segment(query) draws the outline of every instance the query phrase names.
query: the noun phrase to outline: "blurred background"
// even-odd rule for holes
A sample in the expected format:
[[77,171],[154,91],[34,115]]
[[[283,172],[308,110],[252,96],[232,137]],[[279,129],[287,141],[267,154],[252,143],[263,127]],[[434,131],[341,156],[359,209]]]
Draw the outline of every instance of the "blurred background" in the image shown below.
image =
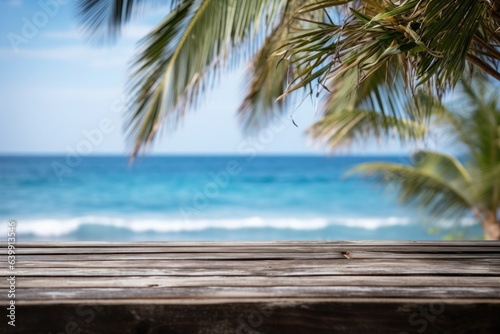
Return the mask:
[[[416,207],[404,206],[399,203],[398,193],[360,175],[348,175],[348,171],[359,163],[381,161],[408,164],[416,145],[402,145],[394,138],[366,141],[328,155],[324,147],[311,144],[305,131],[317,118],[317,107],[311,99],[292,105],[291,112],[272,125],[250,136],[244,136],[235,113],[245,94],[247,66],[238,66],[221,79],[220,84],[203,98],[203,102],[187,115],[175,132],[163,136],[131,165],[129,160],[131,149],[123,130],[127,98],[124,94],[130,61],[134,56],[136,43],[162,20],[164,12],[161,7],[145,8],[141,17],[131,21],[114,45],[98,46],[89,42],[79,26],[74,1],[41,1],[4,0],[0,2],[0,220],[5,226],[9,220],[17,220],[18,240],[99,240],[103,241],[154,240],[325,240],[382,239],[389,240],[482,238],[482,230],[473,218],[430,220]],[[439,140],[431,137],[425,147],[438,147]],[[453,147],[444,145],[441,150],[453,152]]]

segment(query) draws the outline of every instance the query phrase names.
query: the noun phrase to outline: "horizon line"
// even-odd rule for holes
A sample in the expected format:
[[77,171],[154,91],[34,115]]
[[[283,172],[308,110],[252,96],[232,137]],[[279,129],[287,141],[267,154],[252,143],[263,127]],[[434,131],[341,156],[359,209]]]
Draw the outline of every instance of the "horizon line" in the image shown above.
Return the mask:
[[[255,155],[256,158],[261,157],[355,157],[378,156],[406,156],[411,155],[411,152],[403,152],[397,153],[393,152],[379,153],[339,153],[335,154],[329,153],[263,153]],[[152,157],[199,157],[203,156],[210,157],[247,157],[252,155],[250,154],[228,153],[203,153],[162,153],[139,155],[136,159],[140,159]],[[33,152],[23,153],[25,152],[6,153],[0,152],[0,157],[64,157],[68,155],[64,153],[39,153]],[[82,158],[103,157],[117,157],[130,158],[130,154],[114,153],[95,153],[97,154],[81,155]]]

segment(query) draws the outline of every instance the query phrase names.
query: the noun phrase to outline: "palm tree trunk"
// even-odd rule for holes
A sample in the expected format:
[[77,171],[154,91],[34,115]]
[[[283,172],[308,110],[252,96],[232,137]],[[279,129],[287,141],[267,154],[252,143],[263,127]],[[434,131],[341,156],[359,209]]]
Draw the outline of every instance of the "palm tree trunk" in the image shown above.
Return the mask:
[[496,216],[493,212],[487,212],[486,217],[485,218],[487,219],[482,220],[482,223],[485,234],[485,239],[488,240],[500,240],[500,222],[497,221]]

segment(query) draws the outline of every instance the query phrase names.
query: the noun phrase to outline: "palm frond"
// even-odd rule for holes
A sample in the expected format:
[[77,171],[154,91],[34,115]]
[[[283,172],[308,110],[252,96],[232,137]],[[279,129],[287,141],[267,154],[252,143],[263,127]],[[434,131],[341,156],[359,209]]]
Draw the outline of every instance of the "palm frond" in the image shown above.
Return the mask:
[[354,142],[363,143],[368,138],[388,139],[392,137],[397,137],[400,141],[405,142],[410,139],[423,138],[427,132],[427,128],[419,122],[401,119],[388,115],[384,115],[373,110],[355,109],[341,112],[330,113],[312,125],[308,131],[312,138],[325,144],[329,149],[333,150],[341,146],[348,146]]
[[[369,78],[382,66],[397,60],[398,66],[390,67],[385,81],[389,82],[400,72],[404,81],[404,87],[413,89],[418,85],[424,85],[429,92],[436,92],[440,95],[457,84],[465,71],[467,62],[491,75],[499,74],[497,70],[500,60],[498,50],[498,24],[491,2],[471,0],[409,0],[396,2],[387,0],[367,0],[359,2],[351,2],[350,14],[339,16],[340,23],[317,22],[316,27],[304,31],[283,44],[281,53],[295,56],[290,65],[303,68],[288,91],[289,92],[308,86],[314,79],[324,85],[352,69],[358,72],[358,83]],[[313,7],[307,6],[298,10],[299,13],[307,12],[310,8],[332,10],[345,5],[347,1],[321,1]]]
[[427,94],[422,90],[418,90],[413,96],[405,91],[402,76],[398,74],[391,82],[386,81],[388,70],[385,65],[378,69],[368,78],[359,84],[357,80],[357,72],[352,69],[332,81],[329,88],[331,92],[325,101],[323,111],[325,115],[310,128],[309,132],[315,140],[323,141],[332,150],[342,145],[356,141],[360,142],[368,138],[387,139],[393,137],[397,138],[401,143],[411,142],[422,139],[428,135],[430,129],[429,125],[433,115],[442,113],[442,107],[434,96]]
[[441,119],[441,123],[450,125],[450,135],[454,135],[468,150],[468,154],[476,161],[479,167],[490,168],[498,163],[497,157],[500,153],[495,143],[498,139],[499,134],[497,129],[500,125],[500,94],[498,91],[498,87],[484,77],[475,77],[473,84],[464,79],[460,85],[457,96],[447,103],[448,109],[453,111]]
[[482,206],[488,208],[491,212],[495,212],[500,206],[500,179],[497,172],[500,165],[500,94],[497,87],[488,81],[482,80],[476,80],[474,86],[465,81],[461,86],[462,96],[453,102],[456,108],[460,107],[459,112],[459,116],[462,126],[460,134],[461,140],[467,147],[471,162],[470,168],[473,169],[477,192],[477,202],[482,204]]
[[290,14],[294,12],[302,1],[294,0],[287,1],[287,3],[283,14],[280,21],[266,39],[253,59],[247,71],[248,85],[246,94],[238,110],[240,122],[245,130],[250,131],[262,128],[267,124],[282,115],[288,105],[288,100],[275,100],[283,94],[286,88],[289,77],[293,76],[285,62],[281,62],[277,57],[271,57],[271,54],[290,36],[288,24],[291,18]]
[[296,21],[292,14],[296,14],[298,8],[309,5],[316,4],[317,0],[288,0],[281,20],[276,26],[275,30],[271,32],[254,58],[247,73],[249,83],[246,95],[239,109],[239,114],[244,130],[251,131],[260,129],[270,122],[282,116],[285,112],[296,100],[292,98],[280,98],[285,92],[290,83],[293,82],[299,70],[291,67],[280,57],[276,57],[272,54],[277,51],[284,42],[293,36],[299,25],[304,26],[311,25],[310,21],[314,22],[324,20],[328,20],[328,16],[321,10],[308,11],[303,20]]
[[130,139],[134,144],[133,156],[153,140],[163,124],[174,128],[190,104],[195,104],[206,89],[212,87],[221,71],[227,68],[228,63],[233,65],[244,59],[248,59],[256,46],[260,44],[260,39],[267,35],[274,27],[283,10],[284,0],[269,2],[262,0],[240,2],[236,0],[184,0],[174,12],[170,13],[160,25],[141,42],[141,50],[133,67],[132,79],[128,91],[131,97],[130,112],[127,126]]
[[471,187],[469,176],[456,159],[449,156],[428,152],[424,152],[425,158],[420,157],[426,162],[420,162],[414,166],[390,163],[368,163],[357,166],[350,173],[361,173],[369,176],[373,176],[376,180],[394,185],[398,192],[400,200],[406,204],[416,204],[435,217],[456,216],[461,216],[476,205],[471,198],[469,191]]
[[464,166],[456,157],[445,153],[426,150],[420,150],[412,155],[412,165],[416,168],[428,171],[434,174],[441,175],[442,178],[447,180],[451,183],[455,184],[459,187],[463,187],[470,188],[473,183],[473,180],[467,169]]
[[[79,0],[77,7],[77,11],[80,18],[80,23],[84,28],[88,37],[98,43],[109,41],[113,41],[120,33],[124,25],[128,23],[133,16],[140,15],[145,6],[163,3],[165,1],[155,0]],[[180,0],[169,0],[171,7],[175,8]]]

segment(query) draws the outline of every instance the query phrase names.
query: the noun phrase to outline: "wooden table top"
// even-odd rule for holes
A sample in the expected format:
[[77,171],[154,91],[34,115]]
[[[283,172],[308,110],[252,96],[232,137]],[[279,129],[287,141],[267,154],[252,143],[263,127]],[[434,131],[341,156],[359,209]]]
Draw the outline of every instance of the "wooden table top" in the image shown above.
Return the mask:
[[[392,242],[388,241],[311,242],[152,242],[122,243],[80,242],[58,243],[17,243],[16,248],[16,306],[40,312],[39,325],[57,313],[78,318],[73,308],[84,305],[98,305],[108,313],[106,322],[118,314],[131,323],[124,330],[141,322],[129,314],[157,314],[159,309],[184,321],[167,323],[172,333],[225,333],[250,332],[248,328],[257,333],[296,333],[357,332],[343,329],[372,324],[371,332],[379,332],[372,327],[391,313],[390,332],[417,332],[422,327],[412,325],[411,315],[423,305],[446,306],[446,310],[432,321],[427,318],[427,327],[441,323],[444,331],[459,332],[460,321],[476,316],[474,333],[484,333],[500,327],[500,242],[475,241],[457,242]],[[262,324],[255,328],[246,320],[244,331],[237,319],[243,317],[255,307],[261,307]],[[5,256],[0,257],[0,272],[7,277],[13,274],[8,268],[5,243],[3,249]],[[104,328],[105,324],[94,320],[90,331]],[[2,291],[1,303],[7,306],[7,291]],[[199,319],[199,312],[205,312],[205,323]],[[155,331],[152,321],[147,333]],[[262,310],[273,309],[269,317]],[[174,329],[183,322],[185,329]],[[23,330],[30,332],[31,324]]]

